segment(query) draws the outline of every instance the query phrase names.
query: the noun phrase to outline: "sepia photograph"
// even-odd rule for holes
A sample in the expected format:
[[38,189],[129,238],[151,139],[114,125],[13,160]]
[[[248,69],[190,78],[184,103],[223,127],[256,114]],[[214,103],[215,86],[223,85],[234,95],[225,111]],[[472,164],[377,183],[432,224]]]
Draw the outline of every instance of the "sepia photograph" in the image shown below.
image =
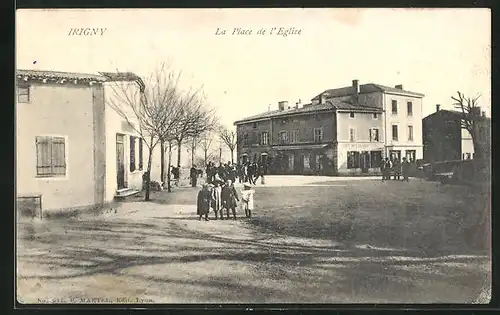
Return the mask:
[[16,204],[15,215],[15,295],[18,305],[51,304],[339,304],[489,304],[491,296],[491,10],[483,8],[258,8],[250,9],[20,9],[16,10],[15,113]]

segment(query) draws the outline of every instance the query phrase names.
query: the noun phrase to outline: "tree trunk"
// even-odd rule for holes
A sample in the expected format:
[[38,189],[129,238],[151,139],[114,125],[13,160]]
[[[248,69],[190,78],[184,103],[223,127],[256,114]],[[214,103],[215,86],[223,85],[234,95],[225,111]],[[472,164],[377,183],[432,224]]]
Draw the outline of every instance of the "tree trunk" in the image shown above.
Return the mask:
[[177,166],[180,166],[181,157],[182,141],[183,140],[178,140],[177,143]]
[[169,141],[168,146],[169,151],[168,154],[168,161],[167,178],[167,186],[168,192],[171,192],[171,169],[172,151],[172,143],[173,142]]
[[194,138],[192,139],[191,152],[191,166],[194,166],[195,153],[196,147],[196,139]]
[[178,183],[176,184],[180,185],[181,177],[181,166],[180,168],[181,162],[181,156],[182,144],[182,140],[181,140],[177,142],[178,146],[177,157],[178,177]]
[[145,201],[149,201],[150,199],[150,193],[151,171],[152,157],[153,151],[152,144],[149,149],[148,165],[147,168],[146,184]]
[[222,162],[222,147],[220,147],[219,150],[219,164],[223,163]]
[[165,183],[165,146],[164,140],[162,140],[160,141],[161,157],[161,172],[160,176],[161,180],[161,183]]
[[234,153],[234,149],[229,150],[231,151],[231,164],[235,163],[233,162],[234,158],[233,160]]
[[208,156],[208,150],[206,149],[204,149],[204,167],[206,167],[208,160],[207,162]]

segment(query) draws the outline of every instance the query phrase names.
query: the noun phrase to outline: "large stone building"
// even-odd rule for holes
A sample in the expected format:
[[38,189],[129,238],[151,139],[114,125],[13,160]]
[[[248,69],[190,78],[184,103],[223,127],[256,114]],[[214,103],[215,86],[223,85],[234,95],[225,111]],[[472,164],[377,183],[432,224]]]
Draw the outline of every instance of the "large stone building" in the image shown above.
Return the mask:
[[[147,166],[148,151],[136,132],[110,107],[108,101],[113,95],[108,77],[102,75],[32,70],[16,70],[17,99],[16,106],[16,186],[18,201],[35,199],[43,212],[77,210],[82,209],[100,207],[114,199],[115,195],[142,188],[142,175]],[[153,155],[152,180],[159,180],[159,153]]]
[[278,109],[266,112],[236,121],[238,140],[237,152],[239,161],[253,160],[262,161],[269,164],[270,172],[288,174],[323,174],[327,175],[371,173],[378,172],[382,157],[389,156],[400,159],[405,156],[414,161],[422,157],[422,102],[423,94],[407,91],[400,85],[393,88],[376,84],[359,85],[358,80],[353,80],[351,86],[327,90],[314,97],[309,104],[296,103],[292,108],[286,101],[278,102]]
[[[431,162],[453,160],[462,160],[473,159],[475,155],[472,137],[468,130],[462,128],[462,122],[463,114],[461,111],[440,109],[440,105],[436,105],[436,111],[423,119],[423,141],[424,145],[423,154],[424,161]],[[484,112],[480,113],[480,109],[478,106],[475,111],[477,132],[477,142],[488,157],[491,149],[490,139],[491,120],[485,116]]]

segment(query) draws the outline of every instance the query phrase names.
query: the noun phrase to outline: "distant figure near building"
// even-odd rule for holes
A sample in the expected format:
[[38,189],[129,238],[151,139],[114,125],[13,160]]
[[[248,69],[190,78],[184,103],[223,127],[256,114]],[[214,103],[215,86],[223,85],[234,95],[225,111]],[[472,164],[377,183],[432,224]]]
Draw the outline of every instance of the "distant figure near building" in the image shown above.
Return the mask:
[[401,167],[403,179],[403,181],[409,181],[409,180],[410,162],[408,161],[406,157],[403,157],[403,161]]
[[196,165],[193,165],[190,171],[190,175],[191,183],[192,187],[196,187],[197,185],[197,180],[199,172],[198,171],[196,168]]

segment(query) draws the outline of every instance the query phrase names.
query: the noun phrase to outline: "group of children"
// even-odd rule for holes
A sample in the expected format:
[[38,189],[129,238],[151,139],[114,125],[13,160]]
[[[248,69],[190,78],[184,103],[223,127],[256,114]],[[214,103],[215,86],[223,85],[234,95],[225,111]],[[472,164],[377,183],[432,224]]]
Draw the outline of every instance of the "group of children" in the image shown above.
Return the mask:
[[[234,220],[236,220],[236,210],[239,200],[238,193],[231,178],[225,181],[225,182],[217,176],[211,183],[205,183],[202,187],[198,194],[197,201],[197,214],[200,220],[204,217],[206,222],[208,219],[208,214],[212,211],[214,212],[216,221],[220,215],[220,220],[224,220],[224,210],[226,210],[227,219],[230,219],[230,209]],[[249,218],[254,207],[253,199],[255,192],[252,188],[252,185],[248,183],[244,183],[241,192],[240,190],[242,206],[245,211],[245,216]]]

